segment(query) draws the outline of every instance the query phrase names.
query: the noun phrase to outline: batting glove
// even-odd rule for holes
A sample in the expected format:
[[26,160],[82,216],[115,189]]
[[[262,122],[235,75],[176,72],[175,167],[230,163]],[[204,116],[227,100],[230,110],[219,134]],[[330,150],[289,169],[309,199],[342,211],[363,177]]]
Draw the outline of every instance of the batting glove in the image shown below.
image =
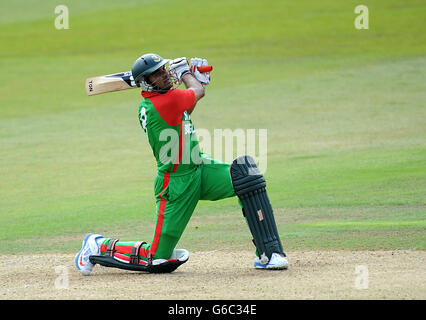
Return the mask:
[[198,67],[204,66],[208,66],[208,62],[206,59],[196,58],[192,58],[190,62],[191,66],[191,68],[190,69],[192,73],[203,86],[208,85],[210,82],[210,72],[208,72],[202,73],[198,71]]
[[183,75],[190,72],[190,70],[186,57],[180,57],[182,58],[177,58],[173,60],[169,63],[169,70],[172,75],[177,83],[181,85],[182,80],[181,80]]

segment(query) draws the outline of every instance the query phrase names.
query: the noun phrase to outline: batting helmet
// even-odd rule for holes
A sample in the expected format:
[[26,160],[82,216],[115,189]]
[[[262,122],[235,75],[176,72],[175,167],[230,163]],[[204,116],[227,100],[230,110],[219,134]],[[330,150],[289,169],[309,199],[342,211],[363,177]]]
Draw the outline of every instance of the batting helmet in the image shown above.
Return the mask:
[[148,79],[149,75],[156,71],[170,61],[169,59],[164,59],[160,56],[156,54],[152,53],[148,53],[143,55],[137,59],[133,65],[132,70],[132,75],[136,84],[141,87],[143,91],[155,92],[158,91],[163,91],[151,83]]

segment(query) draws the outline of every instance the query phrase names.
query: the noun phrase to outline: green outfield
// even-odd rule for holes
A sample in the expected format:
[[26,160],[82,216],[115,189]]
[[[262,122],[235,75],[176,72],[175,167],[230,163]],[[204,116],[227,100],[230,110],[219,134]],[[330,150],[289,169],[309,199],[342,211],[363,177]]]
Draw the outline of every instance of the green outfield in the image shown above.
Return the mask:
[[[192,116],[195,127],[206,129],[267,129],[267,168],[265,175],[284,247],[288,249],[426,249],[426,35],[425,31],[426,5],[424,1],[368,0],[361,2],[369,8],[369,30],[357,30],[354,26],[356,1],[234,1],[230,0],[202,1],[61,1],[69,10],[69,30],[56,30],[55,23],[57,1],[21,0],[0,3],[0,253],[62,251],[77,251],[86,232],[94,232],[125,239],[150,241],[154,231],[155,209],[153,190],[155,162],[137,118],[137,107],[141,98],[137,89],[89,97],[85,95],[84,80],[89,77],[130,70],[136,58],[146,52],[155,52],[164,57],[205,57],[214,67],[211,84]],[[235,198],[217,202],[200,202],[178,246],[191,250],[253,248],[250,235]]]

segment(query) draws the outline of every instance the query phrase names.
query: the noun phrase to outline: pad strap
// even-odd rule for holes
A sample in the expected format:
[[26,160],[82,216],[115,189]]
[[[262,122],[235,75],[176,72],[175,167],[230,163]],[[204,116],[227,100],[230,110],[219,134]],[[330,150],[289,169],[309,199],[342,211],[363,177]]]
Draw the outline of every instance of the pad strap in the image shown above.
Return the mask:
[[[243,217],[247,219],[246,214],[244,208],[242,208],[242,211]],[[256,242],[254,238],[252,240],[253,245],[257,248]]]
[[146,242],[142,241],[139,241],[135,242],[132,248],[130,259],[130,264],[139,264],[139,256],[140,250],[143,244],[146,244]]
[[115,247],[116,243],[120,240],[118,239],[110,239],[109,243],[106,250],[106,255],[112,257],[114,257],[115,249]]

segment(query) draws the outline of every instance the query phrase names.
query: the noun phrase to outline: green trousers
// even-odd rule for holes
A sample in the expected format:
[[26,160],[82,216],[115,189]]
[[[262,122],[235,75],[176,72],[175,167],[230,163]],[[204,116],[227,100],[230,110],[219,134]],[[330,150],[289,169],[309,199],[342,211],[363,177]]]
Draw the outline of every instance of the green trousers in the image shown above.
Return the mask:
[[[169,259],[175,247],[182,235],[190,219],[199,200],[209,200],[214,201],[235,196],[230,176],[230,165],[226,163],[208,159],[208,161],[200,164],[197,168],[189,172],[176,174],[158,172],[155,181],[154,188],[156,203],[157,219],[153,238],[151,243],[143,244],[140,253],[141,259],[146,260],[149,254],[154,259]],[[115,248],[120,258],[126,260],[131,253],[131,249],[135,241],[130,241],[126,242],[118,241]],[[106,238],[101,248],[101,254],[105,252],[110,239]]]

